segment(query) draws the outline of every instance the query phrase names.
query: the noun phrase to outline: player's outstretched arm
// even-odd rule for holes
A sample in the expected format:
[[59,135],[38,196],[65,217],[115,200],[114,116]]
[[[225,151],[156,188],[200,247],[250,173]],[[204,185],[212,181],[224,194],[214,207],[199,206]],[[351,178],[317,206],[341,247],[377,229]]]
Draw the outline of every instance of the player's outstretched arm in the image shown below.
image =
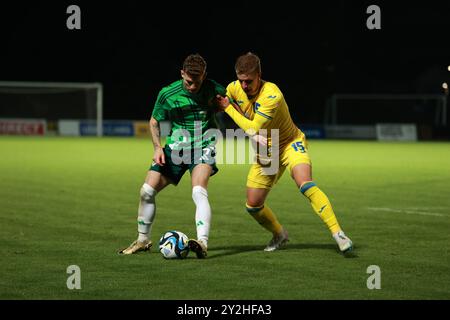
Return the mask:
[[149,122],[150,130],[153,144],[154,148],[154,153],[153,160],[156,164],[160,165],[164,165],[165,163],[165,157],[161,144],[160,126],[159,121],[152,117]]
[[[223,96],[217,95],[216,99],[217,101],[218,107],[223,111],[230,105],[244,117],[246,118],[245,115],[239,105],[230,100],[227,96]],[[267,146],[267,138],[264,136],[257,134],[254,133],[256,132],[251,132],[251,134],[248,134],[253,141],[257,144],[259,144],[263,146]],[[233,120],[237,123],[234,119]]]
[[233,106],[242,116],[245,116],[239,105],[232,101],[228,96],[216,95],[216,103],[220,111],[225,111],[226,107],[229,105]]
[[[232,105],[227,97],[222,97],[218,96],[217,98],[219,106],[229,115],[238,126],[251,135],[253,135],[258,132],[258,130],[267,122],[271,119],[256,114],[253,120],[249,120]],[[247,132],[249,131],[253,131],[253,133]]]

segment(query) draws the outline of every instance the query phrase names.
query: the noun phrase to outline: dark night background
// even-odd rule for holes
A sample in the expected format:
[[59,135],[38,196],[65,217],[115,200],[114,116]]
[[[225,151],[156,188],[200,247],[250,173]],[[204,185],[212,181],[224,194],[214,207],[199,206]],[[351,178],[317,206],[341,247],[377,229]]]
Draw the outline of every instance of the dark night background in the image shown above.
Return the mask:
[[[226,85],[235,78],[233,67],[237,56],[248,51],[256,52],[262,58],[263,78],[276,83],[284,93],[294,119],[297,123],[322,123],[325,101],[334,93],[442,93],[441,82],[450,82],[450,73],[446,70],[450,62],[450,1],[409,2],[405,1],[359,1],[341,0],[322,2],[273,1],[269,2],[248,1],[230,2],[198,1],[114,1],[65,1],[19,2],[0,5],[0,81],[102,82],[104,86],[104,119],[148,119],[158,92],[164,86],[178,79],[182,61],[188,54],[198,52],[208,61],[208,76]],[[381,7],[381,30],[367,30],[366,25],[366,9],[371,3]],[[66,29],[67,6],[74,3],[81,7],[81,30]]]

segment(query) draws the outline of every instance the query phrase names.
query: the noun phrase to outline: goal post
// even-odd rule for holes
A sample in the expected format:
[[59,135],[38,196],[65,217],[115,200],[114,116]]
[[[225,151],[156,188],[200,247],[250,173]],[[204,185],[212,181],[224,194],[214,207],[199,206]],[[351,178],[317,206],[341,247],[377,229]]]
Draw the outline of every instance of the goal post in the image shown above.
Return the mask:
[[[58,120],[51,117],[66,118],[72,118],[74,117],[91,119],[96,121],[96,135],[100,137],[103,136],[103,85],[99,83],[55,82],[34,82],[12,81],[0,81],[0,118],[4,117],[9,118],[44,118],[54,120]],[[66,107],[79,110],[64,110],[65,104],[70,100],[74,100],[69,96],[63,97],[63,95],[72,95],[80,91],[85,95],[77,98],[80,102],[74,103]],[[43,95],[52,96],[55,94],[60,94],[62,98],[54,99],[43,99]],[[27,114],[27,108],[34,108],[32,113],[30,109],[30,115]],[[95,98],[90,93],[95,90]],[[80,103],[86,104],[82,107]]]

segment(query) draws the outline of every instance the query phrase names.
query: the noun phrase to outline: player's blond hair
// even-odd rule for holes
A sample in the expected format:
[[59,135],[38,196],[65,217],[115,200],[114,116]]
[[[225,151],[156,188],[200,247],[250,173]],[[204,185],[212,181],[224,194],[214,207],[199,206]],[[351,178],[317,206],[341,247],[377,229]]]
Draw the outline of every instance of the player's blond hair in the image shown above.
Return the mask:
[[192,54],[190,55],[184,60],[183,65],[183,71],[190,75],[190,76],[194,76],[194,77],[203,75],[206,71],[207,64],[203,57],[197,53],[198,54]]
[[260,73],[261,73],[261,63],[259,57],[255,54],[251,52],[242,55],[238,57],[238,58],[235,65],[235,70],[237,74],[250,74],[255,72]]

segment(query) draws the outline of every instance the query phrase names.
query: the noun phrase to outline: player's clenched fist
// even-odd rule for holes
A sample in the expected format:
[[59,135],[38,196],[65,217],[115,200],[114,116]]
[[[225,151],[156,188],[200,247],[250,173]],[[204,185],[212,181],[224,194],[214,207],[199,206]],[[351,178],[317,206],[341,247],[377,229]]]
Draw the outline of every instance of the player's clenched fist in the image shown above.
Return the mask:
[[216,95],[217,106],[222,110],[226,110],[225,109],[230,103],[229,98],[226,96]]

